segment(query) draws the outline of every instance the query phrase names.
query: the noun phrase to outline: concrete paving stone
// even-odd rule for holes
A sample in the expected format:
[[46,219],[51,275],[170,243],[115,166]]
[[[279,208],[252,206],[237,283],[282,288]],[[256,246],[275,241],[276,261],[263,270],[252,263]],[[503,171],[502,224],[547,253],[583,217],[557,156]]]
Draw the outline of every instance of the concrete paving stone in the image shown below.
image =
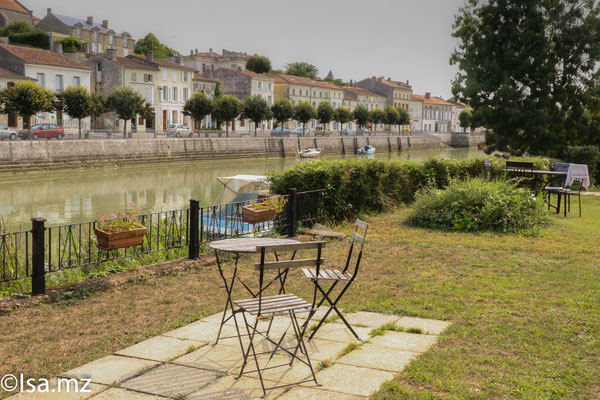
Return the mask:
[[[310,368],[305,364],[300,361],[296,360],[290,368],[289,364],[291,357],[284,354],[277,354],[270,359],[270,355],[262,355],[258,357],[259,364],[261,368],[263,380],[271,382],[265,385],[275,386],[304,381],[312,378]],[[250,355],[245,371],[256,371],[256,364],[254,358]],[[244,372],[244,377],[259,378],[257,371],[248,373]],[[316,361],[311,363],[316,373],[317,361]],[[264,370],[265,367],[273,367],[278,365],[280,367]],[[306,360],[305,356],[301,354],[300,359]],[[235,372],[239,372],[238,368]],[[306,384],[310,386],[310,382]]]
[[[204,318],[199,321],[220,324],[221,322],[223,313],[220,312]],[[244,320],[241,314],[236,314],[236,318],[239,325],[241,326],[244,324]],[[247,314],[246,316],[246,320],[251,323],[255,321],[255,316]],[[236,325],[232,317],[231,319],[227,320],[225,325],[234,326]],[[231,312],[228,311],[226,314],[226,318],[231,317]]]
[[[219,324],[215,323],[200,321],[196,321],[196,322],[165,333],[161,336],[173,337],[181,339],[185,339],[198,341],[212,343],[216,340],[219,329]],[[237,335],[236,327],[225,325],[222,330],[221,337],[228,336]]]
[[[314,322],[319,322],[328,310],[329,308],[325,306],[322,306],[311,318],[311,324]],[[305,319],[308,317],[308,313],[298,314],[298,319]],[[336,313],[333,311],[331,311],[328,317],[333,315]]]
[[92,398],[92,400],[159,400],[164,399],[164,397],[132,391],[120,388],[111,388],[107,390]]
[[[236,380],[234,376],[225,376],[217,380],[213,383],[187,396],[185,400],[236,400],[241,399],[245,400],[254,399],[261,399],[263,395],[262,387],[258,379],[247,377],[242,377]],[[285,391],[282,389],[267,390],[267,395],[262,399],[270,400],[276,398]],[[267,381],[267,387],[270,385]]]
[[242,351],[239,346],[231,346],[219,344],[215,346],[209,344],[200,349],[188,354],[174,360],[173,363],[176,364],[228,373],[241,366],[243,360]]
[[363,400],[367,397],[338,393],[320,389],[309,388],[303,387],[297,387],[288,391],[280,397],[279,396],[278,400],[333,400],[331,399],[340,400]]
[[366,344],[359,348],[336,360],[337,363],[362,367],[386,370],[392,372],[396,372],[400,371],[409,363],[411,359],[418,355],[418,353],[397,350],[393,350],[374,344]]
[[90,378],[95,383],[110,385],[114,383],[118,383],[137,374],[144,369],[151,368],[159,365],[160,363],[153,361],[114,355],[110,355],[81,366],[62,374],[60,376],[79,378]]
[[121,387],[151,394],[173,397],[190,394],[215,381],[219,375],[213,371],[204,370],[173,364],[165,364],[147,373],[132,379],[123,383]]
[[157,336],[116,352],[117,355],[149,359],[157,361],[166,361],[178,357],[187,353],[192,348],[206,345],[206,342],[192,341],[192,340],[161,336]]
[[399,317],[394,315],[389,315],[371,312],[359,311],[360,312],[353,313],[343,314],[347,321],[353,326],[359,325],[360,326],[365,326],[371,328],[377,328],[385,324],[390,323],[394,323],[398,321]]
[[420,329],[425,333],[433,335],[439,335],[453,323],[449,321],[434,320],[430,319],[426,319],[411,317],[401,317],[396,323],[396,325],[406,328],[416,328]]
[[[77,386],[75,386],[75,382],[62,381],[59,389],[57,378],[50,379],[48,388],[37,386],[41,391],[27,392],[30,387],[24,386],[25,391],[19,393],[9,398],[11,399],[20,400],[83,400],[88,399],[109,388],[109,386],[99,384],[91,383],[86,386],[85,382],[77,381]],[[37,381],[35,385],[39,385],[41,382]],[[85,389],[85,393],[81,391]]]
[[364,396],[368,396],[378,390],[383,382],[393,379],[394,373],[391,372],[340,364],[336,364],[317,373],[317,379],[321,389],[353,395]]
[[332,361],[336,359],[340,351],[341,351],[350,343],[332,341],[320,339],[314,339],[309,342],[304,341],[308,350],[311,360],[316,361],[330,360]]
[[382,336],[375,336],[371,341],[373,344],[392,349],[421,353],[427,351],[437,340],[437,336],[421,334],[413,334],[401,332],[392,332],[388,331]]
[[[320,328],[315,336],[317,338],[333,341],[339,341],[348,343],[357,340],[347,327],[343,324],[325,324]],[[353,328],[358,335],[360,339],[364,340],[368,340],[370,337],[369,332],[373,329],[369,328],[357,327],[353,326]]]

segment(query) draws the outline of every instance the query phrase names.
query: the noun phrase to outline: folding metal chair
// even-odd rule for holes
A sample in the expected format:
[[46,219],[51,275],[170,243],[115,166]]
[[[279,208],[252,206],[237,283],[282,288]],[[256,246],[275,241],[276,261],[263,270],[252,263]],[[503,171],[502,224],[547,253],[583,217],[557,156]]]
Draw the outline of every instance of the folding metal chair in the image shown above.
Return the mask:
[[[344,317],[337,307],[338,303],[357,276],[362,258],[364,244],[369,225],[358,219],[355,222],[355,229],[352,238],[345,266],[342,271],[326,269],[313,269],[303,268],[302,270],[307,278],[311,280],[314,284],[316,289],[321,293],[322,297],[316,308],[319,308],[327,300],[329,308],[309,337],[308,341],[312,340],[331,312],[334,311],[351,332],[355,336],[357,340],[362,341],[358,335]],[[335,288],[340,282],[344,285],[342,289],[333,300],[330,296]],[[353,258],[353,254],[357,246],[359,249],[352,273],[348,272]],[[330,287],[326,290],[321,286],[320,281],[333,282]],[[359,228],[363,230],[363,235],[358,234]],[[309,321],[308,319],[304,325],[308,325]],[[357,241],[359,246],[355,245]]]
[[[306,332],[306,324],[301,327],[295,315],[302,313],[308,313],[307,322],[316,310],[317,288],[314,289],[312,304],[292,294],[281,293],[273,296],[263,296],[265,285],[265,273],[275,270],[280,272],[301,267],[315,267],[316,271],[320,271],[320,267],[324,260],[321,258],[322,250],[327,243],[321,241],[286,245],[257,246],[257,251],[260,255],[260,262],[256,264],[256,268],[259,272],[259,287],[258,296],[253,298],[234,301],[242,315],[249,339],[249,344],[243,355],[244,360],[238,378],[245,374],[257,372],[260,380],[264,396],[266,391],[312,381],[318,384],[304,340],[304,336]],[[292,366],[295,359],[309,366],[313,379],[266,388],[262,376],[264,370],[288,366]],[[289,316],[297,343],[292,347],[287,347],[283,340],[287,334],[287,329],[278,341],[276,341],[258,330],[258,324],[261,320],[272,319],[280,316]],[[281,261],[277,257],[277,261],[266,262],[266,255],[270,253],[290,252],[294,254],[302,250],[316,250],[316,257],[311,258]],[[273,350],[257,353],[254,343],[255,337],[262,337],[275,346]],[[281,351],[291,357],[289,363],[273,366],[268,365],[277,351]],[[256,366],[256,370],[245,371],[251,352]],[[271,353],[266,365],[260,366],[258,355]],[[253,323],[248,321],[246,313],[256,317]],[[240,340],[243,335],[238,329]],[[304,360],[300,355],[304,355]]]

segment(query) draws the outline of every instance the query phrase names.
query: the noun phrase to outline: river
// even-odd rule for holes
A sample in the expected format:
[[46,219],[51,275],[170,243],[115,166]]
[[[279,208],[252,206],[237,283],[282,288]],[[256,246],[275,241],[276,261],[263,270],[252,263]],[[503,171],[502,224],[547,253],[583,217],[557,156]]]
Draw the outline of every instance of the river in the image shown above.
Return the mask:
[[[147,212],[182,208],[188,205],[191,198],[199,199],[201,205],[214,204],[222,188],[215,178],[240,174],[263,174],[288,168],[298,162],[293,158],[262,158],[258,159],[235,159],[173,163],[157,163],[110,168],[57,170],[53,171],[0,175],[0,218],[4,219],[7,229],[11,231],[30,228],[32,217],[44,217],[50,226],[98,219],[99,214],[105,215],[125,209],[131,201],[139,212]],[[483,156],[485,154],[475,148],[441,150],[425,150],[394,153],[382,153],[374,156],[379,159],[423,160],[429,157],[459,158]],[[340,159],[344,156],[333,157],[329,155],[328,159]]]

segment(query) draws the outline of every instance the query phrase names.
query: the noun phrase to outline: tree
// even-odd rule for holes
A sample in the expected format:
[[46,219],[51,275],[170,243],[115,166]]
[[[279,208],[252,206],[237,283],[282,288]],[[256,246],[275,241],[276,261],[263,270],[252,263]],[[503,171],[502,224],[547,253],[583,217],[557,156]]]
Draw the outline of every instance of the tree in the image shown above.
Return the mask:
[[306,123],[313,119],[317,118],[317,111],[314,106],[313,106],[308,102],[304,101],[300,101],[294,108],[294,119],[295,119],[303,124],[303,130],[302,135],[305,136],[305,127]]
[[9,36],[13,34],[30,32],[34,29],[33,28],[25,22],[14,22],[4,27],[0,28],[0,36]]
[[26,81],[16,82],[14,86],[8,87],[0,92],[0,97],[5,113],[15,113],[21,117],[28,123],[29,123],[32,116],[42,112],[52,112],[55,110],[54,99],[54,95],[36,82]]
[[374,124],[374,129],[376,132],[377,128],[377,125],[386,122],[386,112],[383,110],[379,108],[375,108],[370,111],[368,120]]
[[[108,97],[106,102],[106,106],[108,110],[115,112],[118,118],[124,120],[123,138],[127,138],[127,121],[134,119],[137,115],[142,113],[144,107],[145,101],[140,94],[128,86],[115,88]],[[129,137],[131,137],[131,133],[130,131]]]
[[222,92],[222,84],[219,80],[219,82],[217,82],[215,86],[214,97],[216,99],[220,97],[223,93]]
[[589,0],[535,1],[510,0],[494,1],[469,0],[456,16],[453,36],[460,41],[450,60],[460,70],[453,82],[453,94],[462,101],[469,103],[484,126],[491,128],[493,133],[486,137],[487,152],[497,150],[519,155],[524,153],[557,156],[569,145],[579,143],[579,132],[585,124],[586,92],[592,78],[598,76],[600,56],[600,42],[598,38],[600,20],[597,2]]
[[72,118],[78,119],[78,127],[79,139],[82,139],[82,131],[81,127],[82,119],[90,116],[93,104],[92,103],[92,98],[86,87],[80,86],[68,86],[61,94],[63,111]]
[[255,73],[264,74],[270,72],[272,66],[270,59],[265,56],[254,55],[247,58],[246,65],[246,69]]
[[[95,120],[106,112],[106,101],[101,94],[97,93],[92,93],[90,99],[91,101],[90,116],[92,119],[92,127],[95,128]],[[87,139],[89,136],[89,131],[86,131],[85,136]]]
[[399,110],[394,107],[390,105],[387,105],[384,109],[384,120],[383,122],[388,125],[388,128],[391,132],[391,126],[399,125],[400,123],[400,115]]
[[277,100],[271,109],[275,119],[281,125],[282,129],[285,123],[294,116],[294,107],[292,103],[287,99],[283,98],[278,100]]
[[146,121],[153,121],[154,117],[154,112],[152,104],[150,102],[146,101],[142,107],[139,113],[140,117]]
[[464,109],[459,115],[459,122],[461,127],[466,130],[466,129],[471,128],[471,127],[473,123],[473,113],[472,109]]
[[356,122],[359,127],[364,128],[369,120],[369,111],[365,105],[361,104],[358,104],[353,111],[353,118]]
[[198,126],[200,126],[203,119],[208,115],[212,113],[214,109],[214,105],[213,101],[204,94],[206,93],[199,92],[194,94],[191,98],[187,100],[184,106],[184,112],[186,115],[190,115],[193,120],[197,122]]
[[329,101],[323,101],[319,103],[317,110],[317,114],[319,122],[323,125],[323,128],[333,120],[334,113],[334,109]]
[[70,36],[62,39],[57,40],[57,43],[61,43],[63,52],[66,52],[73,53],[81,50],[82,46],[82,41],[74,37]]
[[227,138],[229,135],[229,122],[233,122],[239,116],[242,111],[242,103],[238,99],[238,98],[232,95],[222,95],[218,98],[214,100],[214,109],[213,113],[219,122],[223,121],[226,122]]
[[399,106],[395,109],[397,110],[399,114],[399,118],[397,124],[400,125],[409,125],[410,123],[410,117],[409,113],[407,109],[401,106]]
[[285,69],[286,67],[285,73],[289,75],[293,75],[297,76],[306,77],[313,79],[317,79],[319,72],[318,68],[314,65],[306,62],[294,62],[292,63],[286,64]]
[[244,117],[253,121],[255,129],[254,132],[254,136],[257,137],[257,128],[259,123],[267,119],[273,115],[267,102],[262,96],[258,95],[254,95],[246,98],[243,103],[243,109],[242,113]]
[[134,46],[134,50],[135,54],[142,55],[146,55],[148,51],[152,51],[154,56],[154,57],[162,59],[175,56],[175,52],[174,50],[161,43],[155,35],[149,32],[145,37],[136,41]]
[[333,119],[336,121],[340,123],[340,131],[342,130],[343,126],[343,124],[348,123],[352,118],[352,113],[348,108],[341,106],[340,106],[335,109]]

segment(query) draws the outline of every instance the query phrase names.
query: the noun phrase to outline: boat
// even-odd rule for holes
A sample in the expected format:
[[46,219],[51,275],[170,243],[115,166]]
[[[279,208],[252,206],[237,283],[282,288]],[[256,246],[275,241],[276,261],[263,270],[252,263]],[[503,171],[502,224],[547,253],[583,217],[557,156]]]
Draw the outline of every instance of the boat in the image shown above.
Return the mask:
[[320,157],[321,151],[321,150],[310,148],[305,148],[299,152],[299,157],[302,158],[316,158]]
[[376,149],[375,147],[368,145],[367,145],[363,147],[359,149],[358,148],[357,154],[362,155],[370,155],[375,153]]
[[[259,175],[238,175],[227,177],[218,177],[217,181],[223,185],[223,189],[213,206],[204,208],[201,217],[201,226],[206,235],[210,235],[216,237],[238,235],[252,235],[256,230],[259,224],[250,224],[243,221],[242,216],[242,207],[250,202],[258,199],[268,193],[269,185],[266,177]],[[260,228],[270,229],[272,222],[260,224]]]

